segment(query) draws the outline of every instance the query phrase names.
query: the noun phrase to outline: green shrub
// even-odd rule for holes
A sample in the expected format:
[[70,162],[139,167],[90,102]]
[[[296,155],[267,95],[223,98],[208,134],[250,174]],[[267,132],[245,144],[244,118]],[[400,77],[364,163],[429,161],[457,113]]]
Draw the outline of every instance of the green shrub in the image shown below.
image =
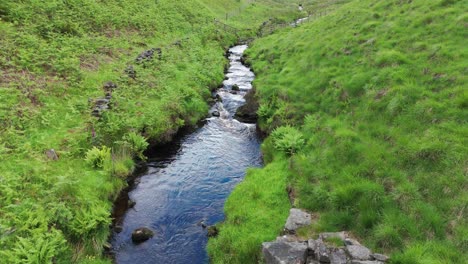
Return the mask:
[[104,168],[111,160],[111,149],[105,146],[104,145],[101,149],[94,147],[91,149],[86,153],[86,157],[85,159],[88,164],[95,168]]
[[123,137],[123,140],[130,146],[130,150],[134,153],[134,155],[140,158],[141,159],[145,159],[143,153],[149,145],[146,139],[142,136],[141,135],[134,132],[130,132]]
[[278,128],[277,128],[272,132],[271,136],[273,140],[274,147],[279,150],[289,155],[295,154],[303,148],[305,141],[301,132],[297,129],[293,127],[289,126],[283,126]]

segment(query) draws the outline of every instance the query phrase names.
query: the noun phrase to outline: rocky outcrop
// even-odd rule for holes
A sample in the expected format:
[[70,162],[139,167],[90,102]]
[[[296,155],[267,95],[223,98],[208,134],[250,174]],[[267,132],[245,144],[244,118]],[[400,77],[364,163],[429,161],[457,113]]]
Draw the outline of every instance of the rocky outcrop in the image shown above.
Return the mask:
[[290,208],[290,213],[285,225],[285,230],[288,232],[294,233],[298,228],[312,224],[311,223],[311,215],[308,213],[299,209],[294,208]]
[[[356,240],[350,237],[347,232],[341,232],[328,232],[320,233],[316,239],[311,238],[307,240],[302,239],[295,235],[290,234],[279,237],[273,242],[266,242],[262,244],[262,251],[266,264],[318,264],[322,263],[339,264],[385,264],[390,258],[382,254],[372,253],[370,249],[362,245]],[[290,214],[285,226],[285,231],[293,231],[302,226],[311,224],[311,215],[304,211],[294,208],[290,210]]]
[[141,243],[145,241],[146,241],[154,236],[154,232],[150,229],[145,227],[140,227],[142,228],[135,229],[132,233],[131,237],[133,242],[136,243]]
[[294,264],[305,263],[308,253],[307,248],[307,244],[302,242],[292,242],[277,241],[273,242],[266,242],[262,244],[263,248],[262,250],[266,263],[277,264]]
[[259,107],[259,104],[255,96],[255,89],[252,89],[246,94],[244,98],[247,102],[245,104],[238,108],[235,114],[235,118],[242,122],[247,123],[256,123],[256,122],[258,118],[257,112]]

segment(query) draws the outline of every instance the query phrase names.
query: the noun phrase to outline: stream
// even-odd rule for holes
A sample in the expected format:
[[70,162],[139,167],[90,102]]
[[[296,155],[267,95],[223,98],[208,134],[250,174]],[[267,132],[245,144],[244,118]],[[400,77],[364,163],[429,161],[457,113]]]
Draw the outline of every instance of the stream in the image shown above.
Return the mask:
[[[201,224],[212,225],[224,220],[223,208],[226,199],[234,188],[245,176],[247,168],[262,166],[260,143],[255,124],[242,123],[233,118],[237,108],[245,103],[244,96],[252,87],[251,83],[255,77],[252,71],[241,63],[241,56],[248,46],[240,45],[229,49],[230,65],[223,86],[217,92],[222,101],[218,101],[209,111],[215,115],[206,120],[205,124],[193,132],[177,139],[168,147],[155,150],[148,160],[148,171],[138,178],[138,182],[128,194],[129,198],[136,203],[133,208],[126,210],[119,222],[119,232],[114,231],[111,242],[115,261],[120,264],[132,263],[191,263],[196,264],[210,262],[205,248],[208,240],[207,231]],[[131,239],[132,231],[140,227],[148,227],[154,231],[154,237],[140,244],[134,244]],[[239,87],[240,91],[231,91],[234,84]]]

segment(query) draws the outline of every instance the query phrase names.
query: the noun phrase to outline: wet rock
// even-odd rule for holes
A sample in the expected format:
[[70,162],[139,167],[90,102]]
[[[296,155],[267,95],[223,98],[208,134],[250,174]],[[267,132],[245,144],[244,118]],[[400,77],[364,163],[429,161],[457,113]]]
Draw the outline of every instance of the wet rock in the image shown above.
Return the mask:
[[132,236],[131,237],[133,242],[136,243],[141,243],[145,241],[146,241],[154,236],[154,232],[151,229],[144,227],[136,229],[132,232]]
[[136,202],[132,200],[128,200],[128,204],[127,207],[129,208],[133,208],[136,204]]
[[131,65],[127,67],[124,72],[129,76],[127,77],[133,78],[131,79],[136,79],[137,75],[136,71],[132,65]]
[[347,264],[347,256],[345,250],[338,248],[339,249],[335,249],[331,250],[330,255],[330,263],[333,264]]
[[208,226],[207,231],[207,236],[210,237],[216,237],[218,235],[219,231],[217,227],[215,226]]
[[234,84],[231,88],[232,91],[240,91],[240,89],[238,85],[236,84]]
[[264,257],[267,264],[305,264],[307,257],[307,244],[300,242],[266,242],[262,244],[262,252]]
[[370,260],[371,258],[370,254],[372,253],[369,249],[361,245],[349,245],[345,247],[347,248],[346,249],[351,258],[357,260]]
[[255,93],[255,89],[252,89],[246,94],[244,98],[246,102],[245,103],[245,104],[238,108],[235,115],[235,118],[242,122],[247,123],[256,123],[256,122],[258,118],[257,112],[259,107],[259,104],[256,98]]
[[389,260],[389,257],[385,255],[377,253],[374,253],[370,255],[372,259],[383,262],[385,262]]
[[207,225],[204,220],[202,220],[198,222],[197,225],[200,226],[205,229],[206,227],[207,229]]
[[58,160],[59,158],[55,150],[54,149],[50,149],[45,152],[45,153],[48,159],[53,160]]
[[303,226],[306,226],[311,224],[311,216],[310,214],[306,212],[296,208],[292,208],[291,210],[290,208],[290,213],[286,223],[285,225],[285,229],[290,232],[294,232],[299,228]]
[[220,117],[220,112],[216,110],[211,113],[212,115],[212,116],[216,117]]
[[123,227],[119,225],[115,225],[117,226],[114,226],[114,231],[117,233],[119,233],[123,231]]

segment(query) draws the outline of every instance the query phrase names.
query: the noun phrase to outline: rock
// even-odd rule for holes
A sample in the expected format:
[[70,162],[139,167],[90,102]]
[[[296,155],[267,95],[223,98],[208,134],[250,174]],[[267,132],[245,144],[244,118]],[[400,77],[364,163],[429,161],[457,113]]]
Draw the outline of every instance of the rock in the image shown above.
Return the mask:
[[141,243],[145,241],[146,241],[154,236],[154,232],[151,229],[144,227],[136,229],[132,232],[132,233],[131,237],[133,242],[136,243]]
[[152,49],[145,51],[139,54],[135,61],[138,63],[141,63],[145,61],[149,61],[149,60],[153,59],[153,58],[155,51],[158,55],[158,57],[160,60],[162,56],[162,52],[161,48],[152,48]]
[[352,259],[351,264],[384,264],[384,262],[378,261],[367,261],[357,260],[353,260]]
[[262,244],[262,252],[264,257],[267,264],[305,264],[307,257],[307,244],[300,242],[266,242]]
[[290,208],[290,213],[286,223],[285,228],[287,231],[294,232],[300,227],[310,225],[311,223],[311,216],[310,214],[299,209],[293,208],[291,210]]
[[132,200],[128,200],[127,208],[128,207],[129,208],[133,208],[136,204],[136,202]]
[[109,82],[106,82],[103,86],[104,91],[107,92],[111,92],[117,88],[117,85],[111,81],[107,81]]
[[216,94],[215,97],[216,100],[220,102],[224,101],[223,100],[222,97],[218,94]]
[[309,255],[314,256],[315,256],[316,252],[317,252],[317,248],[318,244],[316,241],[317,240],[309,239],[308,241],[308,245]]
[[389,257],[385,255],[377,253],[374,253],[370,255],[372,259],[383,262],[385,262],[389,260]]
[[112,245],[110,243],[106,242],[103,246],[104,250],[107,251],[111,251],[112,249]]
[[54,149],[50,149],[45,152],[45,153],[48,159],[53,160],[58,160],[59,158],[55,150]]
[[212,116],[216,117],[220,117],[220,112],[216,110],[212,112]]
[[344,242],[347,237],[346,233],[344,232],[327,232],[323,233],[320,233],[319,236],[322,240],[326,240],[332,238],[336,238],[340,239]]
[[215,226],[208,226],[207,231],[207,236],[210,237],[216,237],[218,235],[219,231],[217,227]]
[[119,233],[123,231],[123,227],[119,225],[115,225],[117,226],[114,226],[114,231],[117,233]]
[[330,263],[330,251],[324,242],[319,239],[317,240],[316,241],[315,256],[316,260],[317,260],[323,263]]
[[255,93],[256,93],[254,88],[246,94],[244,98],[246,102],[245,103],[245,104],[238,108],[235,114],[235,118],[242,122],[247,123],[256,123],[256,122],[258,118],[257,112],[259,108],[259,104],[256,98]]
[[240,89],[238,85],[237,84],[233,84],[235,85],[232,85],[231,90],[234,91],[240,91]]
[[131,78],[134,79],[136,79],[137,75],[136,76],[136,72],[133,66],[131,65],[127,67],[124,72]]
[[361,245],[349,245],[345,247],[347,248],[346,249],[351,258],[357,260],[370,260],[371,258],[370,254],[372,253],[369,249]]
[[330,255],[330,263],[333,264],[347,264],[347,258],[345,250],[338,248],[339,249],[335,249],[331,250]]

